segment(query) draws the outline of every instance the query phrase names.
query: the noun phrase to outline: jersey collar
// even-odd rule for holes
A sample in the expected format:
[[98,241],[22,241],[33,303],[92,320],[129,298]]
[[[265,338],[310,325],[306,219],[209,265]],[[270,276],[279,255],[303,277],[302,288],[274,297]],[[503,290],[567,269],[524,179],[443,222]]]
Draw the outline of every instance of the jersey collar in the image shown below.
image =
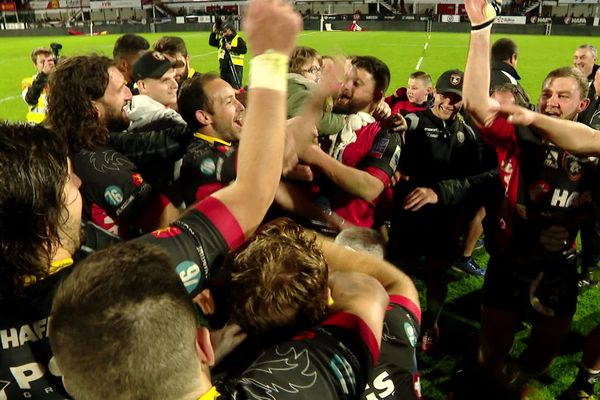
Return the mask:
[[212,386],[209,391],[203,394],[198,400],[212,400],[216,399],[220,397],[220,393],[218,392],[214,386]]
[[211,144],[213,144],[217,143],[222,144],[228,147],[231,147],[231,142],[228,142],[218,138],[200,133],[195,131],[194,136],[195,137],[205,141]]

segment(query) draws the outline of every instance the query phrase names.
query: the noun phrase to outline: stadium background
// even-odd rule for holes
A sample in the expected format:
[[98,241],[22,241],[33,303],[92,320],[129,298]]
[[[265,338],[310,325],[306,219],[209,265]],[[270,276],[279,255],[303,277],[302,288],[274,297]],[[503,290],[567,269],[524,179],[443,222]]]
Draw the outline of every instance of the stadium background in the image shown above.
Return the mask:
[[[454,24],[464,33],[371,31],[363,32],[332,32],[304,31],[299,40],[299,44],[313,47],[323,54],[360,54],[378,56],[388,64],[392,72],[392,81],[389,92],[406,84],[407,77],[418,66],[435,77],[445,70],[453,68],[464,68],[468,38],[466,24]],[[448,306],[442,320],[443,332],[442,353],[434,357],[419,354],[423,380],[423,391],[427,399],[443,399],[451,386],[452,375],[465,355],[474,354],[479,326],[478,319],[481,279],[452,272]],[[63,43],[63,56],[94,52],[110,56],[117,34],[95,36],[0,37],[0,119],[23,120],[26,112],[25,104],[20,96],[20,80],[35,73],[29,57],[30,50],[39,46],[47,46],[52,42]],[[560,356],[547,373],[534,383],[534,389],[529,394],[529,399],[554,399],[574,378],[584,338],[591,328],[600,322],[600,287],[582,290],[572,330]],[[585,36],[548,36],[495,34],[493,40],[506,35],[518,44],[520,52],[518,70],[523,78],[523,85],[533,98],[537,98],[543,77],[551,69],[570,64],[574,50],[578,45],[590,42],[597,45],[592,38]],[[193,67],[202,72],[218,70],[215,48],[208,47],[208,32],[169,33],[180,36],[186,41]],[[519,353],[527,343],[522,339],[528,335],[529,325],[524,323],[514,353]],[[482,250],[477,250],[474,257],[484,266],[488,255]],[[142,34],[151,43],[166,33]],[[417,285],[423,294],[424,285],[416,278]]]

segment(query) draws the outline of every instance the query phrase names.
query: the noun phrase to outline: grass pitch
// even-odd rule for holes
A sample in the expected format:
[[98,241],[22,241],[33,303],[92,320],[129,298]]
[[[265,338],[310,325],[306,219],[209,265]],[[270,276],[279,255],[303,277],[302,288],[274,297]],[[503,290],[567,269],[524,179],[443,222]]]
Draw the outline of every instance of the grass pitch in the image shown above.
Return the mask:
[[[468,40],[468,33],[362,32],[304,32],[299,39],[300,44],[316,48],[323,54],[357,54],[377,56],[387,63],[393,73],[389,93],[406,83],[408,76],[420,62],[420,69],[430,73],[434,80],[445,70],[456,68],[464,69]],[[476,348],[478,329],[479,291],[483,279],[454,274],[449,293],[449,301],[442,319],[442,342],[444,351],[434,358],[419,354],[424,396],[428,399],[443,399],[451,386],[451,374],[458,362]],[[0,61],[0,119],[23,120],[27,109],[20,92],[21,80],[35,72],[29,57],[31,50],[36,47],[47,46],[52,42],[62,42],[64,56],[85,54],[93,52],[111,56],[116,35],[94,37],[80,36],[0,38],[2,53]],[[600,320],[600,288],[584,290],[581,294],[571,333],[560,355],[549,371],[534,384],[538,390],[533,392],[529,399],[554,399],[574,378],[585,336]],[[522,83],[533,100],[538,98],[543,77],[552,69],[571,64],[573,52],[578,45],[590,42],[589,38],[577,37],[510,35],[494,35],[494,40],[503,36],[511,37],[519,46],[518,70],[522,78]],[[216,49],[208,46],[208,31],[177,34],[186,41],[193,65],[199,72],[217,71],[218,67]],[[514,349],[516,354],[523,350],[529,329],[525,323]],[[487,256],[483,250],[474,254],[479,263],[486,266]],[[163,34],[145,34],[151,44]],[[416,279],[423,295],[423,285]]]
[[[390,92],[396,88],[405,85],[409,74],[414,71],[421,58],[420,69],[430,73],[435,80],[444,70],[456,68],[464,69],[468,39],[468,33],[374,32],[317,32],[307,31],[300,36],[299,44],[316,48],[323,54],[333,54],[337,53],[371,55],[381,58],[388,64],[392,73]],[[93,52],[111,56],[114,42],[119,35],[93,36],[65,36],[55,37],[0,38],[2,52],[0,63],[0,119],[23,120],[27,109],[20,95],[22,79],[35,73],[29,55],[32,49],[41,46],[47,46],[52,42],[63,43],[63,54],[67,56],[85,54]],[[542,79],[552,69],[570,64],[573,52],[578,45],[589,42],[587,38],[572,37],[512,35],[511,37],[519,46],[519,59],[518,70],[522,77],[522,84],[534,100],[538,97]],[[195,68],[201,72],[218,70],[216,49],[208,46],[208,32],[178,33],[185,40]],[[144,34],[151,44],[163,34]]]

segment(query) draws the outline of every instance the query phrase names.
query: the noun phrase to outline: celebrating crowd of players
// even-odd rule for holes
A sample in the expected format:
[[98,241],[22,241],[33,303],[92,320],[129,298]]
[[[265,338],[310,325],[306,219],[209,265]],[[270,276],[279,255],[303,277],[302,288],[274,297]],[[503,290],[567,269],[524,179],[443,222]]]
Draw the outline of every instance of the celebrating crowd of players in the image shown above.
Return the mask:
[[[529,381],[547,370],[569,331],[577,302],[578,285],[594,283],[593,269],[600,256],[598,218],[599,153],[596,48],[587,44],[576,49],[574,66],[555,69],[544,79],[537,107],[519,84],[517,46],[508,38],[489,45],[494,12],[485,0],[466,0],[472,27],[466,70],[449,69],[434,80],[425,71],[412,73],[407,86],[386,97],[391,75],[386,63],[372,56],[327,57],[310,48],[295,46],[302,21],[290,5],[279,0],[251,0],[243,21],[250,57],[247,88],[241,89],[216,74],[195,72],[182,38],[164,36],[151,47],[144,38],[127,33],[116,41],[112,59],[98,55],[66,57],[55,65],[51,52],[36,49],[31,55],[39,74],[24,82],[23,97],[39,125],[0,123],[0,244],[0,343],[0,394],[7,398],[75,399],[422,399],[416,356],[419,340],[423,351],[437,351],[450,266],[477,276],[484,276],[478,366],[462,373],[465,383],[449,394],[453,398],[518,398]],[[600,327],[588,336],[577,379],[563,395],[568,399],[592,399],[600,370]],[[509,356],[522,317],[532,321],[531,342],[518,361]],[[490,261],[485,270],[470,257],[483,230]],[[422,272],[427,289],[423,316],[417,293],[408,274]],[[584,269],[580,273],[574,241],[582,232]]]

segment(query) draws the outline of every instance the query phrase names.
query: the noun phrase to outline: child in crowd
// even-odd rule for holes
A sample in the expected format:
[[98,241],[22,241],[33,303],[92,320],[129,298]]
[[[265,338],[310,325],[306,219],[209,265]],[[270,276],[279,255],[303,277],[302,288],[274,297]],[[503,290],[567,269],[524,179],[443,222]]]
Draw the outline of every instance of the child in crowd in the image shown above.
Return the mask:
[[393,114],[403,111],[408,112],[413,112],[430,108],[430,104],[433,97],[433,89],[431,76],[423,71],[416,71],[409,76],[407,87],[401,87],[396,90],[393,95],[389,96],[385,100],[390,106]]

